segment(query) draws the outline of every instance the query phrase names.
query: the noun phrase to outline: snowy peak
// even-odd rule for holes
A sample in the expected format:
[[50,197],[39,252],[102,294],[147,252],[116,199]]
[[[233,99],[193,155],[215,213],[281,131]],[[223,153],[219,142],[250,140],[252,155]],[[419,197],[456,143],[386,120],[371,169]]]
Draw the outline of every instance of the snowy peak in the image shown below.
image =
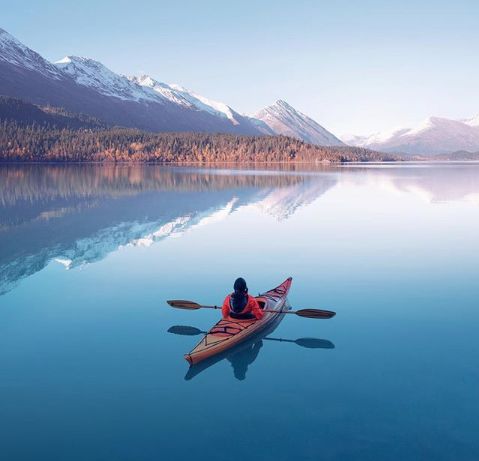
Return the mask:
[[59,69],[74,79],[78,84],[92,88],[105,95],[114,97],[125,100],[131,100],[138,101],[142,99],[151,99],[148,94],[144,92],[140,86],[125,77],[115,73],[99,62],[89,58],[73,56],[68,56],[54,63]]
[[317,145],[343,145],[343,143],[335,136],[309,117],[295,109],[285,101],[279,99],[276,103],[261,110],[254,117],[268,126],[274,133],[292,137]]
[[51,78],[58,79],[62,78],[61,73],[49,62],[43,58],[37,53],[27,47],[3,29],[0,28],[0,61],[4,61],[18,67],[29,69],[27,70],[37,71],[46,76]]

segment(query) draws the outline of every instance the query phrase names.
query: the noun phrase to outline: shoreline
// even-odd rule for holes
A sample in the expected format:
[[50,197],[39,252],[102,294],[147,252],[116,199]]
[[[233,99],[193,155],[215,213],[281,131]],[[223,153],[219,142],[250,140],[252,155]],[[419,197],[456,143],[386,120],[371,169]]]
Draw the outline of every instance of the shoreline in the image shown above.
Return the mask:
[[440,165],[449,164],[479,164],[479,160],[433,160],[435,159],[413,160],[361,161],[342,161],[338,162],[330,161],[286,161],[288,162],[274,161],[242,162],[233,161],[229,162],[171,162],[134,160],[128,161],[123,160],[117,161],[111,160],[93,161],[89,160],[85,161],[72,161],[46,160],[42,161],[36,160],[4,160],[0,159],[0,166],[5,165],[94,165],[103,166],[122,165],[132,166],[143,165],[151,165],[169,167],[196,167],[233,166],[301,166],[334,167],[338,166],[361,165],[413,165],[436,164]]

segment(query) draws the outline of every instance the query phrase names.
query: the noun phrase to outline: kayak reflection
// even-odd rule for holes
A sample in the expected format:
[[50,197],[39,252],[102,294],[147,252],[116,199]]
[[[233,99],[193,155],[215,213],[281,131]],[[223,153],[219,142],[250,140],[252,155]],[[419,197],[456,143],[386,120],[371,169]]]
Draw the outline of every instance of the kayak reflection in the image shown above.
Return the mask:
[[[295,340],[272,337],[267,336],[274,331],[279,323],[281,316],[278,321],[262,332],[239,345],[231,349],[190,367],[185,377],[185,380],[190,380],[205,370],[217,363],[225,359],[231,364],[235,378],[239,380],[245,380],[249,366],[255,361],[264,345],[264,341],[269,341],[293,343],[305,348],[315,349],[319,348],[324,349],[333,349],[335,346],[331,341],[317,338],[300,338]],[[168,329],[168,332],[179,335],[192,336],[204,334],[207,332],[191,326],[173,326]]]

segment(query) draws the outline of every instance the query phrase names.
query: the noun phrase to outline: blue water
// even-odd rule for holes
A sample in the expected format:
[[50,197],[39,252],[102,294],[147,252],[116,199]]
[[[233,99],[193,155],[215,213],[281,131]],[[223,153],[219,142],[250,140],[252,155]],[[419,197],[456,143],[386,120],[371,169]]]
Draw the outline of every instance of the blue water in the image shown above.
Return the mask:
[[[0,171],[0,456],[1,460],[219,460],[479,460],[479,301],[479,165],[364,165],[284,171],[164,168],[157,166],[1,166]],[[179,297],[207,304],[220,304],[237,276],[245,277],[253,294],[272,288],[289,276],[294,278],[288,301],[295,308],[325,308],[338,312],[332,320],[308,320],[289,314],[268,337],[282,339],[316,338],[323,347],[306,348],[291,342],[271,341],[261,337],[215,362],[190,370],[183,357],[202,337],[168,333],[172,326],[188,326],[205,331],[219,318],[216,310],[183,311],[167,307],[165,300]]]

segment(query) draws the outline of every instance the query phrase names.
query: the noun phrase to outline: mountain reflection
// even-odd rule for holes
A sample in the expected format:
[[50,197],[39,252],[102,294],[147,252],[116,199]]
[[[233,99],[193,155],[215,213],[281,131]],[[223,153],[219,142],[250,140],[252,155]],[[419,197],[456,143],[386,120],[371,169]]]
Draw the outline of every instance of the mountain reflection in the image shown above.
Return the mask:
[[301,171],[301,165],[272,171],[264,170],[228,170],[220,167],[204,169],[166,167],[155,165],[91,165],[0,165],[0,295],[11,290],[18,281],[41,270],[54,258],[68,269],[84,264],[98,261],[122,246],[148,246],[173,234],[222,219],[241,207],[253,204],[260,210],[280,220],[286,220],[301,207],[313,202],[337,184],[356,187],[375,186],[412,194],[431,203],[458,200],[479,204],[479,165],[398,165],[331,167],[318,166],[309,171]]
[[[21,279],[29,276],[44,268],[54,258],[68,269],[103,259],[106,255],[125,245],[149,245],[170,235],[226,216],[242,206],[256,202],[279,219],[289,217],[298,207],[310,202],[335,185],[336,179],[330,176],[320,179],[297,174],[245,171],[233,173],[227,169],[201,170],[170,168],[152,165],[5,165],[0,167],[0,294],[7,292]],[[268,208],[268,199],[275,204]]]

